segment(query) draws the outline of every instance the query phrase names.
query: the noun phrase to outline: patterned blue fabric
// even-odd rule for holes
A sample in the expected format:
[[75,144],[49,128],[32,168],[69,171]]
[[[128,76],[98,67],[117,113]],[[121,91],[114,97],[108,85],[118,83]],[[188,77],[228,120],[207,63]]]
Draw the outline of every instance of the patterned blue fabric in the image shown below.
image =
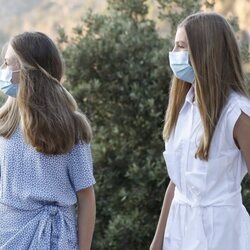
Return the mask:
[[0,250],[25,250],[29,249],[36,250],[52,250],[56,249],[71,250],[77,249],[77,229],[75,205],[77,201],[76,191],[92,186],[95,182],[93,175],[92,159],[90,145],[82,143],[75,145],[69,153],[58,155],[46,155],[38,152],[30,145],[25,142],[20,128],[18,128],[9,140],[0,136]]

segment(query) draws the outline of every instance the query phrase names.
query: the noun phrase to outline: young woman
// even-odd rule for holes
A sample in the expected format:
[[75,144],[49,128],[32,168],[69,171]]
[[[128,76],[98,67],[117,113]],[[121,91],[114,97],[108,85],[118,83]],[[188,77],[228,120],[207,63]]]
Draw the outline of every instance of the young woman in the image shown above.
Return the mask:
[[170,88],[169,103],[166,113],[163,135],[165,140],[165,149],[164,156],[171,180],[166,192],[158,225],[150,249],[179,250],[249,250],[250,242],[250,218],[245,208],[242,204],[241,189],[241,182],[246,173],[250,173],[250,101],[246,90],[238,46],[234,35],[230,26],[223,17],[215,13],[197,13],[186,18],[178,27],[173,51],[169,53],[170,65],[174,74],[172,84]]
[[[85,116],[77,111],[77,106],[74,99],[60,83],[63,73],[63,64],[59,53],[55,45],[49,37],[42,33],[36,32],[17,35],[9,42],[3,65],[0,71],[0,90],[10,96],[0,110],[0,249],[18,249],[22,250],[33,249],[61,249],[65,250],[82,249],[90,249],[95,221],[95,200],[93,186],[95,182],[93,175],[90,144],[91,136],[91,128]],[[78,206],[77,224],[75,206],[76,202]]]

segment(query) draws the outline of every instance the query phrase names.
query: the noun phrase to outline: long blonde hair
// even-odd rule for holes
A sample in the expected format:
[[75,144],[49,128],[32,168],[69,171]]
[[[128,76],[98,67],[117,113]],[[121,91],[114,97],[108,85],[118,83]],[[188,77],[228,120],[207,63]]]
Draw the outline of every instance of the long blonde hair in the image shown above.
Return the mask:
[[[247,96],[247,92],[245,84],[239,50],[235,36],[229,24],[221,15],[214,13],[196,13],[186,18],[179,26],[184,28],[186,32],[189,45],[189,49],[190,61],[195,73],[195,96],[200,113],[204,132],[199,145],[195,156],[203,160],[208,160],[209,154],[209,150],[213,134],[223,108],[226,104],[230,89]],[[163,133],[163,137],[166,141],[175,127],[180,110],[185,100],[186,95],[191,85],[173,77],[172,83],[170,87],[169,103],[166,113]]]
[[77,111],[77,105],[74,99],[68,91],[64,88],[60,82],[63,75],[63,65],[61,57],[55,45],[51,39],[43,33],[37,32],[26,32],[14,37],[9,44],[13,49],[20,64],[20,77],[19,90],[17,94],[17,98],[9,98],[0,110],[0,135],[9,138],[19,125],[21,120],[22,129],[25,139],[30,144],[38,151],[47,154],[57,154],[66,153],[72,148],[74,144],[80,141],[90,142],[92,135],[91,128],[86,117]]

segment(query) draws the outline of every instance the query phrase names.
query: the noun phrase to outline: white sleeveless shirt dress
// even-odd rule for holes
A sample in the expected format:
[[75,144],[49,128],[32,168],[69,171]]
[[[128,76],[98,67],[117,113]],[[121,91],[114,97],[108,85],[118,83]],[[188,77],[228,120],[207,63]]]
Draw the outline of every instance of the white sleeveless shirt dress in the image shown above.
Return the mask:
[[171,205],[165,230],[163,250],[250,250],[250,217],[242,203],[241,188],[241,182],[243,178],[247,173],[247,169],[245,161],[240,151],[235,144],[233,137],[233,128],[242,111],[250,117],[250,101],[246,98],[235,92],[231,92],[229,96],[228,101],[222,112],[219,120],[211,143],[209,161],[203,161],[194,158],[203,130],[197,104],[192,102],[194,95],[194,90],[192,86],[187,95],[185,102],[179,114],[178,120],[175,129],[168,140],[165,144],[165,150],[163,154],[165,159],[169,176],[174,184],[176,184],[174,197]]

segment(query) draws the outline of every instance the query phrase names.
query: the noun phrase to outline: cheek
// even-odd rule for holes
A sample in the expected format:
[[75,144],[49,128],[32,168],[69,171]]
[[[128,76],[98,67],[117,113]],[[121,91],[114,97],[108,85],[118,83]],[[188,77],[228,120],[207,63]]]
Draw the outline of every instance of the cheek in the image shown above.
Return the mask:
[[175,46],[172,51],[173,52],[177,52],[178,50],[178,48],[179,47]]
[[19,72],[16,72],[12,73],[12,78],[11,82],[13,83],[17,83],[18,84],[20,80],[20,76]]

